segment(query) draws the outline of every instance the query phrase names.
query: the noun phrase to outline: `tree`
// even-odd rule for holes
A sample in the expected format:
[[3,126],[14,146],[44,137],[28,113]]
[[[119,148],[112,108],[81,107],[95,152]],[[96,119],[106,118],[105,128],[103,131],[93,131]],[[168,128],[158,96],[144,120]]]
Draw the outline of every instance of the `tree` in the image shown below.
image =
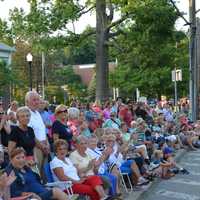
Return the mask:
[[11,35],[10,29],[8,27],[7,22],[2,20],[1,18],[0,21],[0,41],[10,45],[13,45],[13,41]]
[[82,84],[80,76],[75,74],[72,66],[65,66],[65,67],[58,69],[54,71],[54,75],[52,75],[52,80],[49,84],[49,85],[53,85],[61,88],[62,86],[66,88],[63,89],[67,90],[68,95],[70,95],[73,97],[80,98],[81,96],[85,96],[86,87]]
[[[132,66],[137,73],[144,73],[148,78],[148,73],[156,68],[160,70],[160,74],[164,75],[162,68],[166,66],[172,61],[169,57],[170,62],[161,62],[162,58],[165,54],[164,50],[160,55],[160,50],[169,42],[173,32],[175,20],[177,19],[177,14],[174,9],[169,0],[97,0],[89,0],[82,4],[78,1],[55,0],[53,4],[50,0],[41,1],[29,0],[31,7],[30,13],[26,14],[21,10],[15,9],[10,17],[13,24],[13,33],[27,40],[37,49],[44,51],[50,52],[56,49],[63,48],[69,52],[74,52],[69,46],[79,46],[87,38],[96,33],[96,80],[97,84],[96,89],[96,98],[102,100],[109,98],[108,66],[108,62],[111,57],[110,53],[116,57],[115,52],[120,53],[119,60],[124,67],[123,71],[132,72]],[[69,22],[72,23],[84,14],[96,9],[96,31],[92,30],[79,34],[74,31],[70,31],[66,26]],[[74,56],[79,60],[82,55],[82,51],[78,51],[78,57],[75,50]],[[52,36],[54,32],[64,33]],[[114,18],[116,12],[117,14],[117,20]],[[165,70],[166,75],[169,72]],[[85,47],[89,47],[87,43]],[[156,82],[158,86],[159,81]]]

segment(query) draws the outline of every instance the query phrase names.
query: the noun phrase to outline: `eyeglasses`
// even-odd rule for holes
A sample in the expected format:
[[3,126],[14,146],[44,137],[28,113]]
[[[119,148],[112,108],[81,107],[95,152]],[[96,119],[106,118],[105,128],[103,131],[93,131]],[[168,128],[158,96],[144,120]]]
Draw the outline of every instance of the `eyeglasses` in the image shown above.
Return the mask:
[[57,114],[63,113],[67,113],[69,111],[65,110],[61,110],[63,111],[58,111]]

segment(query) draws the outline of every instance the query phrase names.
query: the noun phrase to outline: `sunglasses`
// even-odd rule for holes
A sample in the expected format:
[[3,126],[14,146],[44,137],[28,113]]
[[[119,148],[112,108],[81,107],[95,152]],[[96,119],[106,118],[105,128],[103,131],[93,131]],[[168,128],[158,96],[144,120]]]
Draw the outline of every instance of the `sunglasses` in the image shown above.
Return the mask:
[[0,115],[4,115],[5,113],[4,112],[0,112]]
[[67,113],[69,111],[65,110],[61,110],[63,111],[58,111],[57,114],[63,113]]

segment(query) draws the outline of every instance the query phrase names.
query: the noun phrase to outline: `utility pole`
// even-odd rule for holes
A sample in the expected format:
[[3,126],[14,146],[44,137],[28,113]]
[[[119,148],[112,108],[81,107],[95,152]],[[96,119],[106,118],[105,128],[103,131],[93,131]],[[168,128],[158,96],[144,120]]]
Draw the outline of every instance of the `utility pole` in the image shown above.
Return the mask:
[[197,59],[196,57],[197,67],[197,84],[196,82],[197,86],[197,118],[199,121],[200,117],[200,18],[197,18],[196,21],[196,28],[197,26],[196,35],[196,45],[197,49],[196,51]]
[[42,96],[44,100],[45,98],[45,54],[46,53],[42,52]]
[[197,73],[196,60],[196,7],[195,0],[189,0],[189,10],[190,28],[190,43],[189,47],[190,55],[190,63],[189,61],[190,67],[190,80],[189,84],[190,94],[190,112],[192,121],[196,121],[197,115],[197,111],[196,113],[197,107],[196,108],[197,102],[197,89],[196,84],[197,80],[197,76],[196,71]]
[[176,113],[178,109],[177,108],[177,103],[178,99],[177,95],[178,97],[177,92],[177,71],[175,66],[174,73],[174,89],[175,101],[174,100],[175,109]]

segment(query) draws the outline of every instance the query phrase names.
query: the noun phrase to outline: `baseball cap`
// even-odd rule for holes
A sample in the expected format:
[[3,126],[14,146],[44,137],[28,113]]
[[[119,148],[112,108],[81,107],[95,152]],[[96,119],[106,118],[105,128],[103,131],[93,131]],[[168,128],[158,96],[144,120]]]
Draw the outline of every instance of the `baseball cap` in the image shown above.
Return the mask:
[[163,150],[164,155],[165,154],[169,154],[173,153],[173,152],[172,148],[168,147],[165,147]]

